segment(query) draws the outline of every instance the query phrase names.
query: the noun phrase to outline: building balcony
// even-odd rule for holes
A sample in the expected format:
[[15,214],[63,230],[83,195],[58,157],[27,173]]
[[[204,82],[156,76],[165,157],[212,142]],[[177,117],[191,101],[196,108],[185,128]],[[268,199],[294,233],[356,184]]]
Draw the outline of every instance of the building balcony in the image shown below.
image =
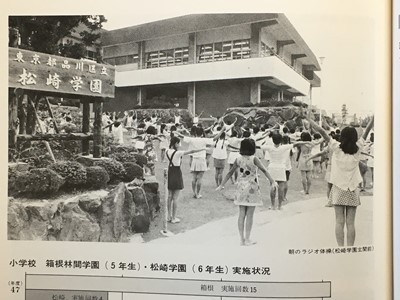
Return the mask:
[[300,74],[289,65],[276,56],[263,57],[235,60],[220,61],[207,63],[201,63],[150,69],[137,69],[137,65],[133,66],[126,65],[117,67],[115,82],[116,87],[139,86],[143,86],[165,84],[191,82],[242,79],[258,78],[262,83],[278,89],[286,90],[294,94],[301,95],[306,95],[309,93],[310,83],[305,77]]

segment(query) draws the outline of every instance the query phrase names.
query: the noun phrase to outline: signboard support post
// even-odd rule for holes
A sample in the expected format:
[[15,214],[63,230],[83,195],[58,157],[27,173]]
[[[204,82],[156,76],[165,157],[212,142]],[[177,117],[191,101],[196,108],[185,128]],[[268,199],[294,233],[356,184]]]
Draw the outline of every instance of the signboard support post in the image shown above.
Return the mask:
[[96,158],[100,158],[102,155],[102,131],[103,133],[102,126],[102,119],[103,107],[103,103],[100,99],[96,99],[94,102],[93,106],[94,114],[95,114],[94,118],[93,139],[93,157]]
[[[90,104],[88,99],[82,99],[82,132],[85,133],[89,133],[90,129]],[[82,143],[82,154],[85,155],[89,155],[89,140],[83,140]]]

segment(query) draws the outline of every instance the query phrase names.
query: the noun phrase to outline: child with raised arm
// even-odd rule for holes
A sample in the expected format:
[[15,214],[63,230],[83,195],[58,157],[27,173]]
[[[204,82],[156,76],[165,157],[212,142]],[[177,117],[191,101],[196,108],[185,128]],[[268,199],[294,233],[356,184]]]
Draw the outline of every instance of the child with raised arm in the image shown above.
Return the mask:
[[277,133],[272,135],[273,145],[267,145],[262,147],[269,155],[270,162],[267,169],[272,177],[278,184],[278,206],[276,207],[275,203],[276,191],[275,189],[271,189],[271,207],[274,211],[278,207],[278,210],[282,209],[282,202],[284,201],[286,184],[289,176],[286,172],[288,168],[287,163],[290,159],[290,151],[296,146],[303,146],[308,144],[311,146],[311,142],[304,142],[300,141],[293,144],[283,144],[283,138],[281,134]]
[[177,206],[177,202],[180,192],[183,188],[183,181],[182,174],[180,166],[181,166],[182,160],[183,155],[186,155],[206,150],[204,149],[200,149],[187,151],[183,151],[179,150],[181,146],[179,138],[175,136],[171,137],[170,147],[166,152],[166,156],[169,162],[168,171],[168,201],[167,205],[168,211],[168,221],[172,223],[179,223],[180,219],[176,217]]
[[253,139],[245,138],[240,145],[240,156],[235,161],[232,167],[217,190],[222,189],[227,181],[230,179],[237,169],[239,169],[239,174],[238,181],[234,203],[239,206],[238,228],[240,237],[240,244],[243,246],[247,246],[255,244],[257,242],[251,240],[250,236],[253,223],[253,218],[256,206],[260,206],[263,204],[260,192],[257,170],[261,170],[268,179],[271,185],[271,188],[276,188],[277,185],[266,169],[260,161],[255,155],[256,149],[255,143]]
[[360,196],[359,185],[362,181],[362,177],[359,168],[359,162],[362,158],[361,153],[367,137],[373,126],[374,118],[372,117],[360,139],[358,139],[358,135],[356,129],[352,127],[345,127],[341,132],[339,142],[333,139],[319,126],[312,120],[309,121],[313,128],[321,134],[332,150],[331,175],[332,188],[330,192],[329,199],[334,207],[336,220],[335,231],[338,246],[344,246],[344,228],[346,225],[347,233],[347,246],[353,246],[356,234],[355,227],[355,218],[357,206],[360,206]]

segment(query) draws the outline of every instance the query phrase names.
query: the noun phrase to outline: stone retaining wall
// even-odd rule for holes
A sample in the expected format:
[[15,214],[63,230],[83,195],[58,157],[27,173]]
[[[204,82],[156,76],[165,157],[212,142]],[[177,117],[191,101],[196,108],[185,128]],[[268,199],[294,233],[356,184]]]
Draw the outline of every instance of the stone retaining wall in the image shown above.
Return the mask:
[[26,200],[10,198],[8,208],[8,240],[31,240],[105,242],[127,242],[130,236],[135,233],[146,232],[149,228],[150,223],[160,208],[160,197],[158,189],[158,183],[154,177],[149,177],[142,181],[137,181],[128,185],[122,182],[109,192],[104,190],[86,193],[66,199],[44,200]]

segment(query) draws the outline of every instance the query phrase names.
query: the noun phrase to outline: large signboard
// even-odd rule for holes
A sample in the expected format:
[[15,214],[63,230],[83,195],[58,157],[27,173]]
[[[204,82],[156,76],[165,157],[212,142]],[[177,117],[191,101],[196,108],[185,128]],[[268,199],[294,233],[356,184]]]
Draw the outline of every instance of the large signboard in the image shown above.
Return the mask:
[[113,98],[115,91],[115,67],[108,65],[100,64],[91,61],[74,59],[37,52],[14,48],[9,48],[9,87],[51,92],[98,97],[108,97]]

